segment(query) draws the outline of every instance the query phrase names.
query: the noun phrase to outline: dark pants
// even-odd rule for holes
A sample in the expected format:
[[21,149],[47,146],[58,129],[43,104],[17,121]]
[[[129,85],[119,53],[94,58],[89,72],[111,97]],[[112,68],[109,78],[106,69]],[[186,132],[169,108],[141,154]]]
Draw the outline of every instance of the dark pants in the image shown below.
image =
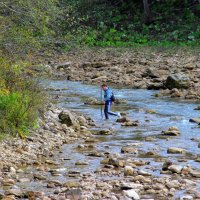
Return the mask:
[[105,104],[104,110],[105,118],[108,119],[109,119],[109,115],[117,116],[117,113],[112,112],[110,111],[111,109],[112,102],[110,101],[106,101]]

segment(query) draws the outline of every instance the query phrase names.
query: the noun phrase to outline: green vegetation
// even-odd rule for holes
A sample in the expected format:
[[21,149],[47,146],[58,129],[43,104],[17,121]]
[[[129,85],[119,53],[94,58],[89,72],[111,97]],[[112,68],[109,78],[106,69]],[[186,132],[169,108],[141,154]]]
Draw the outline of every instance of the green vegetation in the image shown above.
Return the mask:
[[[69,28],[74,31],[75,37],[79,39],[80,44],[85,44],[91,46],[138,46],[145,45],[158,46],[156,45],[165,46],[169,46],[182,45],[180,46],[192,45],[196,46],[200,44],[200,18],[194,13],[194,8],[200,16],[199,4],[191,4],[191,1],[173,0],[149,1],[151,12],[151,19],[145,22],[145,18],[143,8],[141,1],[91,1],[90,5],[82,3],[86,1],[75,0],[74,2],[73,11],[71,14],[77,22]],[[72,5],[71,0],[68,4]]]
[[20,63],[21,64],[13,63],[9,62],[4,59],[0,59],[0,66],[0,137],[8,135],[24,137],[28,133],[28,129],[35,126],[39,111],[42,107],[45,102],[45,96],[38,84],[35,80],[31,80],[24,72],[25,68],[24,64]]

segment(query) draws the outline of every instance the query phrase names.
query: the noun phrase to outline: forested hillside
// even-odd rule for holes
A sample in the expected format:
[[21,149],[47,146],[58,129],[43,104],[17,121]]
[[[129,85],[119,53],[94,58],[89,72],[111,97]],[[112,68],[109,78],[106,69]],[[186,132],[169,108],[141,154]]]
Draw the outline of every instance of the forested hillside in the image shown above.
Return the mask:
[[80,45],[101,46],[132,46],[140,44],[147,44],[156,45],[161,43],[163,45],[175,44],[184,45],[195,45],[199,44],[200,34],[200,3],[196,0],[105,0],[49,0],[45,1],[33,0],[24,0],[14,1],[6,0],[0,3],[1,33],[1,46],[5,51],[10,52],[26,53],[35,49],[41,49],[41,47],[57,49],[60,48],[66,50],[72,46]]

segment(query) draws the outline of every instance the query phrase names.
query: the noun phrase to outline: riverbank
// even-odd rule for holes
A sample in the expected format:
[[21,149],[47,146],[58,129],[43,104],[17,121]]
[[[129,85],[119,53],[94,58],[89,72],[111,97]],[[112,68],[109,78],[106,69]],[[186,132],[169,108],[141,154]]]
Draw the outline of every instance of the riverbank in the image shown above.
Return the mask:
[[103,82],[107,82],[108,84],[120,87],[144,89],[152,89],[159,90],[157,96],[169,96],[175,98],[179,98],[196,100],[200,100],[200,54],[199,50],[193,51],[185,49],[171,50],[170,49],[166,50],[161,49],[157,50],[144,47],[140,49],[116,48],[92,49],[81,51],[74,50],[67,54],[58,55],[54,60],[48,60],[48,65],[45,66],[53,77],[76,81],[82,81],[86,83],[99,85]]

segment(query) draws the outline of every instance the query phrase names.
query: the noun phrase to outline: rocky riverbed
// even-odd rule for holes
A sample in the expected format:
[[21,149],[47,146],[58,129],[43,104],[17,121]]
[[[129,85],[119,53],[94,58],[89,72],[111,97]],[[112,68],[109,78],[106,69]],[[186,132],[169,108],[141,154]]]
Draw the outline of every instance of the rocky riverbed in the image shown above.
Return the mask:
[[[80,199],[87,200],[114,200],[149,199],[161,200],[200,199],[200,171],[198,150],[200,146],[200,139],[197,133],[199,128],[191,124],[191,122],[199,123],[198,112],[198,106],[187,103],[174,103],[156,100],[154,96],[168,95],[184,98],[192,91],[196,92],[191,98],[197,100],[199,94],[196,88],[199,83],[194,81],[194,77],[198,79],[198,56],[187,57],[187,62],[178,54],[171,57],[166,57],[161,54],[140,54],[132,52],[122,52],[118,54],[109,49],[103,52],[87,52],[81,56],[73,55],[65,56],[57,62],[50,62],[44,69],[55,78],[83,81],[93,85],[106,81],[111,84],[131,88],[143,88],[154,89],[148,86],[154,84],[161,85],[155,89],[162,89],[159,94],[140,91],[125,90],[118,94],[127,97],[121,99],[115,109],[121,109],[123,115],[122,119],[113,119],[107,122],[100,120],[97,111],[99,107],[98,90],[95,86],[82,85],[74,83],[52,81],[54,85],[48,84],[48,89],[57,105],[49,105],[46,111],[39,121],[40,128],[31,132],[30,136],[25,139],[11,139],[3,141],[0,145],[0,199],[6,200],[25,199],[34,200],[38,199],[47,200],[76,200]],[[192,63],[191,73],[183,73],[187,63]],[[194,116],[190,115],[191,121],[185,115],[191,112],[195,108]],[[181,79],[178,83],[173,81],[169,76],[173,76],[177,79]],[[168,79],[169,83],[169,89],[164,89]],[[173,89],[172,84],[182,88]],[[87,97],[94,95],[93,101]],[[180,95],[171,95],[177,91]],[[178,111],[170,113],[169,109]],[[157,77],[150,73],[158,73]],[[162,76],[160,69],[164,70]],[[153,67],[153,72],[148,70]],[[151,104],[150,108],[144,107]],[[180,78],[177,72],[181,73]]]
[[[98,143],[98,139],[94,136],[97,135],[106,136],[112,134],[112,130],[107,129],[98,131],[95,135],[88,129],[95,127],[95,123],[89,118],[75,114],[67,110],[63,110],[50,106],[43,119],[44,125],[24,140],[14,139],[1,143],[1,187],[0,194],[2,200],[25,199],[45,199],[43,200],[53,199],[57,200],[62,199],[122,199],[175,199],[174,194],[178,191],[186,190],[188,195],[182,195],[181,199],[196,199],[200,198],[200,194],[197,185],[198,178],[200,178],[200,171],[196,171],[189,166],[183,166],[160,158],[163,165],[160,171],[164,175],[161,177],[156,177],[147,171],[140,169],[142,165],[148,168],[155,168],[148,162],[132,158],[132,154],[138,154],[138,147],[143,143],[134,142],[122,147],[121,152],[127,155],[126,158],[117,153],[113,154],[106,152],[102,153],[95,150],[94,142]],[[61,151],[63,144],[76,143],[79,151],[89,151],[88,156],[97,157],[102,157],[101,164],[96,171],[87,170],[83,173],[73,169],[73,165],[67,173],[65,168],[61,168],[63,160],[68,159],[63,157],[60,163],[56,161],[54,156],[55,152]],[[81,166],[89,166],[88,160],[79,160],[74,164]],[[181,149],[175,148],[168,150],[172,153],[182,153]],[[164,133],[167,134],[179,131],[175,128],[172,128]],[[26,187],[29,183],[34,189],[38,183],[39,186],[36,191]],[[58,177],[66,176],[68,177],[63,183]],[[154,152],[148,152],[149,156],[155,156]],[[122,118],[121,122],[127,121]],[[79,141],[85,141],[84,143]]]

